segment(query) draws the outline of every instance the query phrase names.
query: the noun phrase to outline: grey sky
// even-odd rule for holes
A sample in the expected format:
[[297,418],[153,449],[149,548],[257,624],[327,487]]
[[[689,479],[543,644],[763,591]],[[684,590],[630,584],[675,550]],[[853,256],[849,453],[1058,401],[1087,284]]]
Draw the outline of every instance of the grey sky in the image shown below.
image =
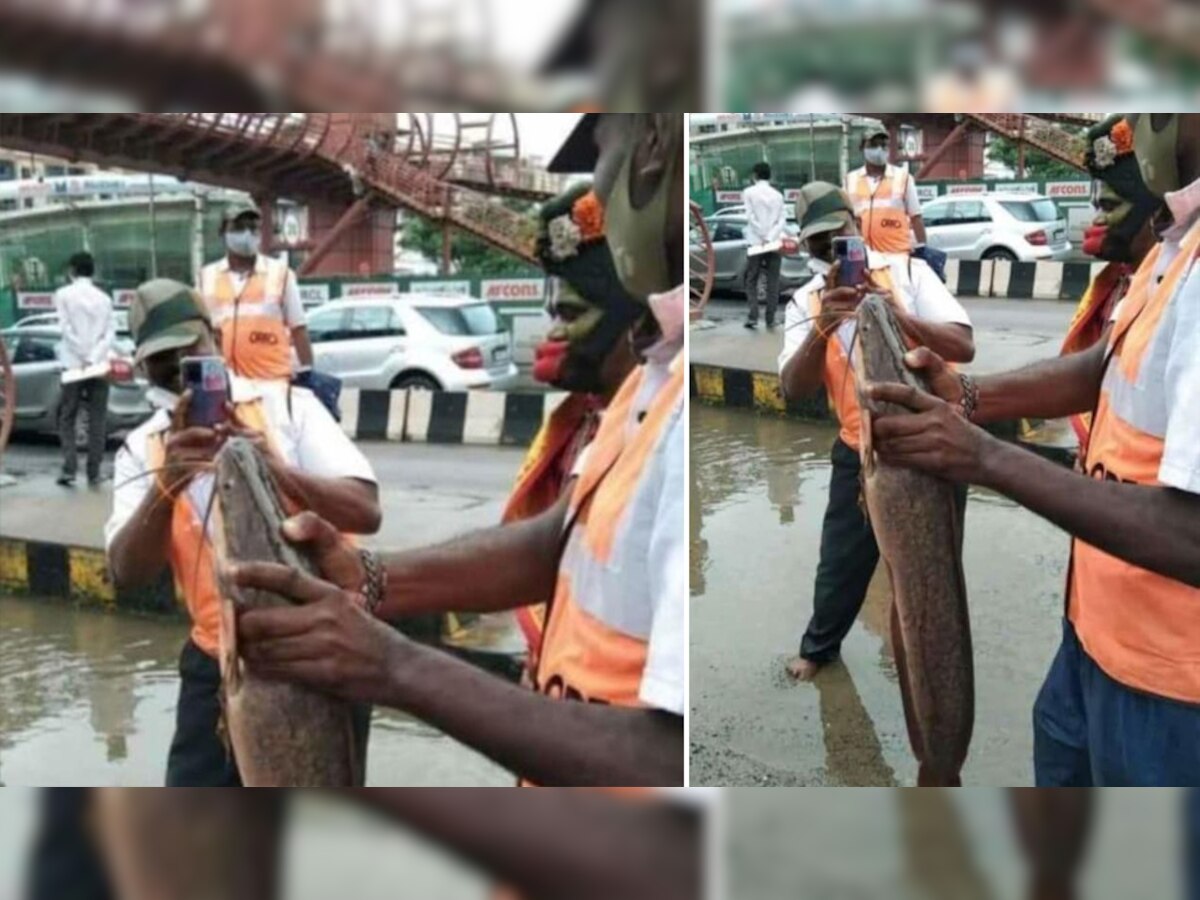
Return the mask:
[[520,113],[516,116],[520,133],[522,154],[539,156],[548,161],[557,150],[580,118],[578,113]]

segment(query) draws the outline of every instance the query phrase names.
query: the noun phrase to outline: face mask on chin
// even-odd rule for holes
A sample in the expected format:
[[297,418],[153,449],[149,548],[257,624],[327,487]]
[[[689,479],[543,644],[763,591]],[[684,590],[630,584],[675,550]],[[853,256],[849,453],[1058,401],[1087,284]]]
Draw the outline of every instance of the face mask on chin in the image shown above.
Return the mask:
[[808,265],[811,271],[816,275],[827,276],[832,268],[832,264],[826,260],[813,256],[808,260]]
[[260,247],[260,237],[258,233],[253,231],[228,231],[225,235],[225,243],[229,252],[237,256],[250,257],[258,254]]

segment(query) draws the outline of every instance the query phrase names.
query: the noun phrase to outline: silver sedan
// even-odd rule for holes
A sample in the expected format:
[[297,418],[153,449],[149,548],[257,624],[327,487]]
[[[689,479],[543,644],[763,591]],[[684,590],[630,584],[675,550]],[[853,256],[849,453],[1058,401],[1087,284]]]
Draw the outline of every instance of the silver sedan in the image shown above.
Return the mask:
[[[62,335],[58,328],[38,327],[24,327],[6,330],[0,333],[11,360],[15,382],[15,404],[14,432],[57,434],[61,399],[61,374],[65,367],[58,356]],[[116,347],[120,358],[114,362],[109,395],[106,428],[109,434],[134,428],[153,412],[145,397],[147,383],[134,375],[131,361],[133,346],[130,340],[118,337]]]

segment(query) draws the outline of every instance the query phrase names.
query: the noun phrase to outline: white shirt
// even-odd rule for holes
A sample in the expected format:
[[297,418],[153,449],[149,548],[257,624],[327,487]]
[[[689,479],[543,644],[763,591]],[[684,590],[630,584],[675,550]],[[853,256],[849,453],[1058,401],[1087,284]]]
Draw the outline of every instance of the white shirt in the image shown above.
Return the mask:
[[[292,387],[289,412],[288,385],[281,383],[252,381],[231,375],[231,393],[238,403],[261,397],[273,444],[288,465],[315,476],[330,478],[354,478],[373,483],[377,481],[370,463],[315,396],[305,389]],[[123,526],[127,523],[154,485],[154,475],[148,473],[148,438],[164,431],[170,426],[170,412],[160,407],[152,417],[129,434],[115,457],[113,511],[105,527],[105,545],[107,550]],[[212,474],[201,474],[191,479],[186,494],[195,509],[203,515],[210,505],[213,483]]]
[[[886,254],[868,249],[868,269],[873,270],[888,268],[894,286],[905,311],[917,318],[936,323],[953,323],[971,326],[969,317],[962,305],[950,292],[929,266],[922,260],[896,254]],[[824,290],[825,274],[817,274],[808,282],[796,290],[786,309],[783,348],[778,358],[778,369],[781,374],[787,363],[805,341],[813,326],[809,309],[810,295],[815,291]],[[836,336],[848,353],[852,347],[857,325],[856,320],[852,317],[840,323]]]
[[786,209],[783,195],[765,180],[760,180],[743,191],[743,199],[747,214],[746,238],[752,246],[775,242],[782,238],[786,222]]
[[[1134,406],[1115,410],[1125,419],[1144,431],[1161,436],[1165,444],[1158,476],[1163,485],[1200,495],[1200,267],[1193,263],[1168,304],[1139,368],[1138,382],[1127,396],[1113,396],[1114,409],[1128,400]],[[1180,252],[1182,240],[1191,228],[1200,226],[1200,179],[1185,188],[1168,194],[1165,199],[1176,224],[1162,236],[1162,247],[1151,284],[1155,285]],[[1110,365],[1104,381],[1111,394],[1117,380],[1115,363]],[[1126,300],[1122,300],[1113,313],[1114,320]]]
[[[289,269],[285,283],[282,298],[285,324],[291,329],[307,323],[295,273]],[[205,267],[215,273],[228,272],[235,295],[241,295],[251,275],[247,272],[231,269],[227,256]],[[259,253],[256,257],[255,274],[266,275],[269,258]],[[209,276],[202,275],[201,284],[196,287],[203,294],[207,288],[206,281]],[[209,298],[205,296],[204,300],[208,303]]]
[[59,289],[54,296],[55,308],[59,318],[63,336],[61,347],[62,360],[68,369],[88,367],[107,361],[112,352],[115,335],[115,319],[111,297],[95,286],[90,278],[78,277],[70,284]]
[[[910,172],[906,172],[899,167],[888,164],[885,168],[885,175],[889,178],[902,178],[906,181],[905,196],[905,211],[910,216],[921,216],[921,205],[917,192],[915,181]],[[851,197],[852,202],[857,202],[850,188],[853,177],[861,177],[866,179],[869,190],[874,193],[878,188],[883,176],[874,176],[869,174],[865,166],[853,171],[847,178],[846,188]]]

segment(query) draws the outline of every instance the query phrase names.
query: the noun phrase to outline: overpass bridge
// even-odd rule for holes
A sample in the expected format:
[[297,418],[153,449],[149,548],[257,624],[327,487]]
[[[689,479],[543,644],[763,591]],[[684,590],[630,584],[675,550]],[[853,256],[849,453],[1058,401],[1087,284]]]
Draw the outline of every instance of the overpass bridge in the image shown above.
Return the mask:
[[[391,270],[394,211],[400,208],[443,226],[447,256],[451,232],[461,231],[533,264],[533,226],[529,216],[509,209],[503,199],[541,200],[558,192],[559,179],[521,164],[518,126],[513,114],[274,113],[0,113],[0,146],[116,168],[157,173],[244,191],[256,197],[268,217],[275,198],[285,197],[309,206],[310,241],[276,248],[305,251],[301,274],[367,274]],[[269,222],[264,222],[264,233],[274,234]]]

